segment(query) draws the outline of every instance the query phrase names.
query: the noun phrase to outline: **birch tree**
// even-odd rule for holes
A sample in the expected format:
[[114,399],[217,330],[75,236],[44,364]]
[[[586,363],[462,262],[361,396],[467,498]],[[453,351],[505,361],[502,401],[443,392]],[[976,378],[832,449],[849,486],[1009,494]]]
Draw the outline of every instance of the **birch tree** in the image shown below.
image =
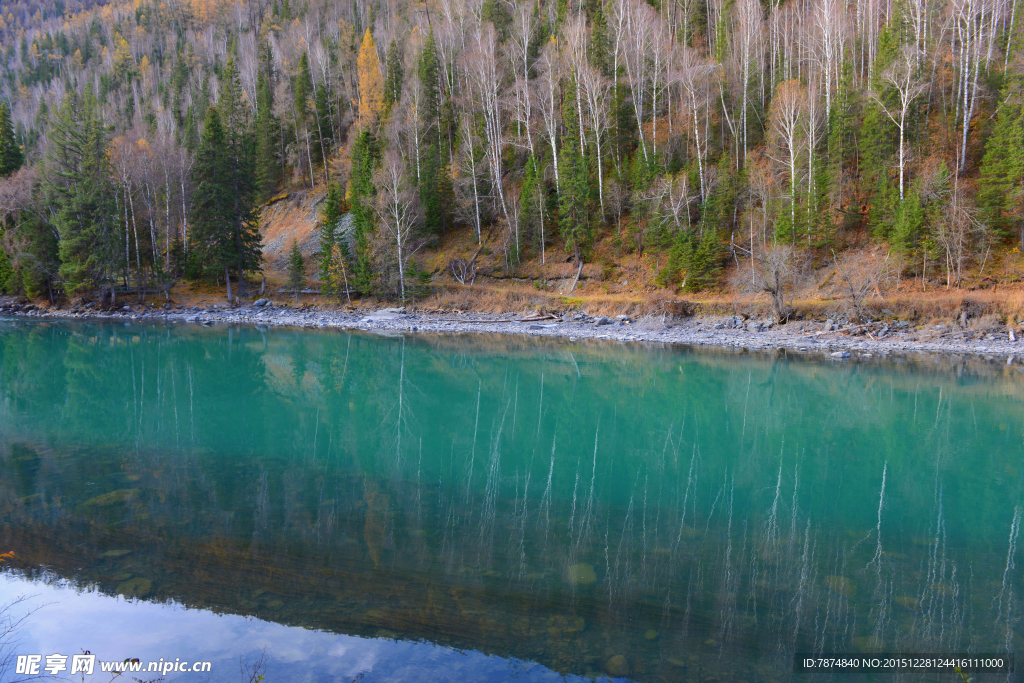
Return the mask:
[[383,252],[389,255],[397,271],[399,297],[404,302],[406,298],[405,276],[409,260],[417,250],[411,245],[418,216],[417,197],[406,176],[405,164],[400,155],[390,149],[385,155],[382,165],[374,177],[374,184],[377,190],[375,210],[380,226],[380,245]]

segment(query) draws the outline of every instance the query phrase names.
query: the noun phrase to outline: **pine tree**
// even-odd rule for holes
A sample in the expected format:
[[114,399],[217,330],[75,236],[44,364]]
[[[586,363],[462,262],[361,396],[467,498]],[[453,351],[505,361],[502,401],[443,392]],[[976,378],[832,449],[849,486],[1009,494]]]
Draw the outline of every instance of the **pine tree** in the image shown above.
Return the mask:
[[919,186],[916,182],[907,190],[903,201],[898,203],[894,218],[890,241],[897,252],[907,257],[914,255],[920,247],[924,217]]
[[349,188],[350,212],[352,216],[355,252],[352,283],[359,292],[367,293],[373,290],[374,281],[371,238],[374,230],[374,223],[372,202],[376,192],[373,182],[373,176],[380,159],[380,155],[376,138],[371,130],[363,130],[358,135],[352,149],[352,163]]
[[[244,272],[259,270],[261,258],[260,240],[255,202],[255,180],[246,156],[243,134],[226,132],[217,107],[209,107],[202,137],[191,176],[195,187],[191,214],[193,262],[201,264],[203,274],[209,279],[224,274],[229,300],[231,296],[229,269],[234,268],[244,295]],[[226,93],[222,96],[224,108],[230,111],[236,105]]]
[[424,230],[430,234],[442,234],[450,221],[449,207],[452,206],[453,194],[450,170],[444,162],[444,145],[446,140],[442,134],[442,108],[440,84],[440,61],[432,30],[428,35],[421,53],[418,66],[421,87],[420,110],[420,125],[423,132],[424,149],[421,157],[423,170],[419,185],[420,199],[424,215]]
[[[570,110],[563,117],[567,130],[563,138],[563,146],[559,159],[561,183],[561,191],[559,195],[559,217],[561,233],[566,243],[566,248],[573,252],[578,262],[582,262],[583,251],[592,237],[591,220],[591,191],[588,174],[588,166],[578,144],[578,120]],[[573,95],[567,92],[563,107],[572,107]]]
[[288,279],[289,285],[293,290],[295,297],[297,302],[299,294],[304,287],[306,282],[305,269],[305,260],[299,247],[297,241],[293,240],[288,259]]
[[6,229],[4,223],[0,221],[0,293],[10,294],[15,292],[11,287],[14,273],[10,258],[7,252],[3,247]]
[[[248,118],[249,107],[243,101],[244,97],[239,74],[233,58],[229,58],[223,73],[220,100],[217,107],[223,112],[226,148],[229,163],[231,196],[232,200],[230,230],[233,247],[232,252],[241,296],[245,295],[244,272],[260,270],[262,261],[261,240],[258,229],[259,219],[257,208],[258,192],[254,161],[255,145]],[[230,280],[226,274],[229,296],[230,300]]]
[[[325,169],[334,144],[327,87],[318,87],[316,91],[314,102],[314,114],[316,118],[316,136],[319,143],[317,152],[320,160],[325,164]],[[330,181],[329,167],[328,172],[328,181]]]
[[[293,82],[293,86],[295,121],[295,136],[306,149],[307,160],[312,158],[314,149],[318,149],[311,139],[310,132],[310,99],[313,88],[307,53],[305,51],[301,54],[298,72]],[[300,166],[303,170],[303,178],[305,179],[306,165],[300,161]],[[320,156],[317,152],[318,161]]]
[[394,104],[398,102],[401,97],[402,81],[403,76],[401,60],[396,42],[392,40],[389,46],[386,58],[386,79],[384,85],[383,100],[384,112],[390,113]]
[[864,108],[864,114],[858,137],[860,160],[861,187],[869,199],[870,209],[868,224],[871,231],[877,237],[888,238],[894,213],[898,206],[898,192],[893,181],[890,177],[890,169],[895,166],[893,159],[895,146],[891,126],[886,125],[885,115],[876,104],[868,102]]
[[271,83],[272,63],[270,59],[269,45],[265,44],[260,48],[261,62],[257,77],[257,105],[254,125],[256,142],[256,172],[260,195],[263,200],[269,199],[281,178],[277,151],[281,126],[273,114],[273,90]]
[[43,192],[54,211],[52,222],[54,230],[60,237],[58,254],[60,259],[59,274],[67,294],[72,296],[109,282],[118,261],[118,232],[112,187],[109,181],[112,174],[107,153],[107,132],[100,119],[97,103],[88,89],[84,97],[68,94],[56,115],[49,135],[50,145],[44,164]]
[[981,165],[978,186],[978,203],[984,209],[992,227],[1003,234],[1019,233],[1021,249],[1024,250],[1024,151],[1024,99],[1021,92],[1021,80],[1019,76],[1010,78],[1005,85],[1000,97],[1001,103],[992,133],[987,142]]
[[331,184],[320,212],[319,235],[319,276],[322,291],[326,294],[331,293],[330,275],[334,253],[334,248],[337,243],[337,232],[343,213],[342,201],[340,189],[336,184]]
[[10,113],[6,103],[0,103],[0,178],[8,176],[18,170],[24,162],[24,155],[21,148],[16,139]]
[[231,223],[233,203],[230,183],[230,164],[224,130],[218,110],[211,106],[207,112],[201,139],[197,150],[191,178],[195,188],[193,196],[191,216],[190,261],[198,266],[202,276],[210,280],[226,272],[230,250],[230,236],[226,227]]

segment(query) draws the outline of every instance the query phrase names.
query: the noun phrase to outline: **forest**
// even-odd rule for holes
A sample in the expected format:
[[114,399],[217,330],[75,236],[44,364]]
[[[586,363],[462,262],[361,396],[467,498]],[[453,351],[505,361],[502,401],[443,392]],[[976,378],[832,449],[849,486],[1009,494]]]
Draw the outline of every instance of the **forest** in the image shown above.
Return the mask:
[[856,239],[884,247],[896,278],[933,278],[952,288],[996,254],[1018,254],[1024,245],[1024,64],[1016,0],[192,0],[3,0],[0,17],[0,291],[53,301],[159,287],[182,279],[209,282],[247,296],[265,268],[260,239],[262,207],[295,190],[319,190],[318,247],[306,262],[293,243],[290,269],[297,287],[310,275],[323,294],[407,299],[424,290],[433,275],[423,257],[454,234],[473,239],[474,257],[452,260],[446,270],[458,282],[472,283],[479,253],[494,254],[511,274],[526,260],[569,259],[578,277],[600,242],[612,257],[656,253],[658,286],[696,291],[721,288],[729,264],[749,264],[754,286],[775,294],[794,264],[834,261]]

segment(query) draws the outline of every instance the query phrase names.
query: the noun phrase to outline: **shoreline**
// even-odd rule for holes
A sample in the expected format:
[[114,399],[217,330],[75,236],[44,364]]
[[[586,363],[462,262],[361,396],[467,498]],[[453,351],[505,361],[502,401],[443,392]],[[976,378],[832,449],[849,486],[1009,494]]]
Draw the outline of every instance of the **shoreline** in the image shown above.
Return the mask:
[[71,310],[0,304],[0,316],[14,319],[198,324],[207,326],[225,324],[322,329],[354,330],[387,334],[414,333],[437,333],[446,334],[485,333],[561,339],[572,342],[584,339],[624,343],[653,343],[701,347],[717,347],[760,351],[783,350],[837,360],[906,354],[966,355],[1013,364],[1017,355],[1024,364],[1024,335],[1012,342],[1009,328],[999,333],[973,331],[991,338],[963,339],[967,331],[944,325],[915,327],[906,323],[878,321],[857,325],[825,321],[794,321],[783,325],[735,316],[697,316],[674,320],[661,315],[641,318],[590,316],[584,313],[545,316],[499,315],[471,312],[438,314],[398,308],[354,312],[308,307],[296,308],[268,303],[262,306],[248,305],[231,308],[190,307],[169,309],[136,306],[113,311]]

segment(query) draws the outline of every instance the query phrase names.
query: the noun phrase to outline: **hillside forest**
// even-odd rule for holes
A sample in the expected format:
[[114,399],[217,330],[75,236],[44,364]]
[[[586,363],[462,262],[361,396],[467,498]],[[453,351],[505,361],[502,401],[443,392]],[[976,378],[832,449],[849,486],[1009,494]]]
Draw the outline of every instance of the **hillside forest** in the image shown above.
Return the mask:
[[[422,291],[431,276],[423,255],[457,234],[513,272],[526,260],[570,259],[577,276],[600,243],[618,257],[657,253],[657,285],[694,291],[722,287],[725,266],[745,263],[772,286],[797,262],[828,262],[857,234],[884,248],[899,277],[933,277],[952,288],[995,253],[1016,253],[1024,244],[1024,8],[1015,0],[84,0],[0,0],[0,290],[55,301],[163,286],[180,279],[209,282],[247,296],[262,270],[260,207],[301,188],[319,191],[319,247],[305,265],[323,293],[405,299]],[[472,282],[476,258],[453,260],[446,269],[457,281]],[[293,250],[292,264],[301,275],[303,258]]]

